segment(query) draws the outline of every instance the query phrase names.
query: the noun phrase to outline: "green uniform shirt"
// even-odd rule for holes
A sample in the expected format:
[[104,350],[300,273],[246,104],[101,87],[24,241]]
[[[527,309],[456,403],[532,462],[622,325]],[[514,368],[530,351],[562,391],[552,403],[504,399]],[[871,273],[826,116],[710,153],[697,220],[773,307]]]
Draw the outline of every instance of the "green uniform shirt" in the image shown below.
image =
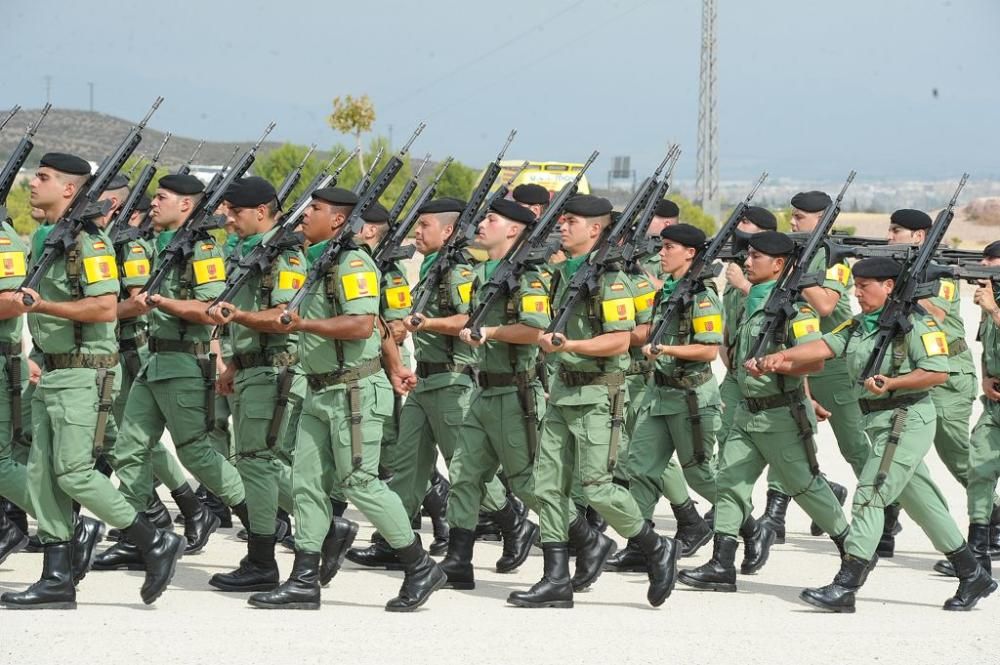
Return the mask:
[[397,261],[391,268],[382,275],[381,286],[381,298],[380,309],[382,317],[387,321],[396,321],[404,319],[409,315],[412,305],[411,291],[403,267]]
[[[118,268],[122,290],[121,297],[127,299],[129,288],[143,287],[148,280],[154,255],[152,243],[145,239],[137,239],[126,244],[122,251],[122,255],[118,259]],[[119,340],[132,339],[145,329],[147,325],[147,315],[141,315],[133,318],[119,320]]]
[[[877,372],[888,376],[907,374],[918,368],[931,372],[947,372],[949,368],[947,341],[942,329],[931,316],[914,316],[911,320],[914,326],[904,337],[905,353],[898,371],[894,373],[892,369],[894,351],[890,348]],[[821,337],[836,357],[846,357],[847,368],[856,398],[874,401],[915,392],[927,391],[902,390],[876,395],[869,392],[859,383],[860,375],[871,355],[878,332],[877,327],[867,330],[864,323],[865,315],[859,315]],[[910,407],[910,413],[918,412],[927,424],[937,417],[934,405],[929,397]],[[883,419],[887,421],[891,418],[892,410],[871,413],[867,418],[868,424],[877,419]]]
[[978,336],[983,346],[983,358],[982,365],[985,376],[1000,378],[1000,329],[989,315],[984,315],[980,324],[979,332]]
[[[375,265],[368,253],[360,249],[348,249],[341,252],[335,265],[327,274],[327,279],[313,285],[303,303],[302,316],[309,319],[326,319],[342,315],[379,316],[379,279]],[[377,327],[373,325],[371,334],[367,338],[358,340],[337,340],[313,334],[301,333],[299,341],[301,367],[306,374],[322,374],[355,367],[380,355],[380,338]],[[330,240],[312,245],[307,251],[307,258],[310,264],[321,255]]]
[[[655,301],[657,290],[645,275],[627,275],[632,281],[635,294],[634,300],[635,318],[636,325],[648,324],[652,322],[653,314],[653,306]],[[630,347],[630,355],[632,364],[631,373],[641,373],[647,371],[650,367],[649,362],[642,353],[641,347]]]
[[[426,318],[436,318],[469,313],[474,274],[471,265],[463,262],[453,267],[446,279],[440,286],[438,294],[432,294],[425,314]],[[440,363],[454,363],[471,365],[475,363],[475,350],[456,337],[421,331],[413,335],[414,355],[417,362]],[[431,390],[450,385],[473,385],[472,379],[465,374],[439,373],[420,379],[416,391]],[[433,263],[436,253],[424,257],[421,267],[422,277]]]
[[[521,276],[518,289],[508,295],[507,300],[498,302],[486,313],[483,325],[490,327],[519,324],[542,330],[546,329],[551,321],[551,310],[548,293],[538,271],[528,270]],[[539,351],[536,345],[510,344],[489,339],[486,344],[478,348],[478,365],[481,373],[508,374],[527,371],[535,367]],[[476,266],[471,309],[477,308],[481,303],[479,288],[500,261],[487,261]],[[492,394],[512,391],[516,387],[485,388],[485,393]]]
[[[688,329],[687,335],[680,337],[680,320],[676,317],[667,325],[661,344],[666,345],[680,345],[695,344],[720,345],[723,340],[723,313],[722,304],[712,281],[706,279],[705,290],[696,296],[689,310],[684,313]],[[662,387],[651,384],[647,399],[653,408],[649,415],[664,416],[687,412],[684,390],[667,386]],[[682,361],[668,354],[660,354],[655,364],[656,373],[678,378],[707,371],[711,373],[711,363]],[[716,380],[713,374],[708,381],[695,388],[699,406],[718,405],[721,400]],[[661,297],[654,320],[658,320],[665,312],[667,297]]]
[[722,299],[724,339],[724,343],[730,362],[730,369],[735,363],[732,355],[735,349],[735,341],[739,323],[742,317],[746,296],[741,290],[727,283],[724,289]]
[[[120,288],[116,261],[110,240],[102,230],[91,233],[82,230],[77,238],[80,255],[78,260],[79,292],[74,293],[67,275],[67,257],[59,257],[41,280],[38,291],[42,299],[54,302],[67,302],[83,297],[93,297],[118,293]],[[35,344],[43,353],[54,354],[78,352],[92,354],[115,354],[118,350],[115,322],[76,324],[68,319],[42,314],[28,313],[29,330]],[[43,225],[36,230],[31,241],[33,262],[41,255],[45,239],[53,229],[55,225]],[[74,330],[78,325],[82,333],[82,343],[77,347]]]
[[853,287],[853,276],[849,265],[845,262],[838,263],[827,269],[827,250],[822,247],[809,267],[809,272],[823,274],[824,278],[820,286],[838,292],[840,297],[832,313],[828,316],[820,318],[821,332],[829,332],[852,317],[851,305],[849,299],[846,295]]
[[[303,251],[293,248],[287,248],[276,259],[267,275],[255,274],[233,298],[236,307],[244,311],[263,311],[289,302],[305,281],[306,261]],[[230,329],[233,354],[245,354],[265,350],[295,352],[297,348],[297,334],[262,333],[239,324],[231,324]],[[276,231],[272,229],[267,232],[246,237],[238,246],[233,256],[237,262],[258,245],[272,237]],[[265,283],[269,289],[269,293],[265,293]]]
[[[172,268],[164,280],[160,293],[165,298],[183,300],[196,300],[208,303],[221,294],[225,286],[226,273],[222,249],[210,238],[195,241],[193,255],[186,263]],[[157,308],[149,313],[149,333],[152,338],[190,342],[210,342],[213,326],[188,322]],[[202,377],[201,371],[193,354],[178,352],[157,352],[150,355],[146,368],[146,377],[148,381],[185,377]],[[176,231],[162,231],[156,238],[157,255],[154,261],[154,272],[161,258],[161,253],[175,235]]]
[[[635,289],[629,276],[620,271],[609,271],[604,274],[597,297],[578,304],[570,315],[564,334],[568,340],[589,339],[605,333],[634,330],[635,326]],[[574,353],[558,353],[550,355],[562,371],[597,373],[628,370],[631,364],[631,357],[627,352],[613,357],[598,358]],[[550,393],[551,403],[559,405],[578,405],[600,403],[608,399],[608,387],[597,385],[593,386],[571,387],[564,385],[558,372],[551,378]],[[569,283],[584,257],[567,261],[559,265],[553,300],[553,311],[558,310],[565,298]]]
[[[945,318],[941,325],[950,346],[960,340],[965,340],[965,326],[960,314],[960,291],[958,282],[953,279],[941,279],[938,294],[931,299],[931,304],[945,311]],[[975,374],[975,363],[971,350],[968,349],[949,358],[950,374]]]
[[654,253],[644,259],[641,263],[641,267],[644,272],[662,282],[666,276],[663,272],[659,253]]
[[[0,291],[7,291],[16,290],[23,281],[26,275],[28,259],[28,245],[24,243],[10,224],[4,221],[0,223]],[[8,319],[0,320],[0,341],[14,346],[16,350],[20,349],[22,329],[22,323],[20,315]]]
[[[751,288],[751,293],[746,302],[746,308],[737,327],[733,358],[737,382],[741,389],[741,395],[746,398],[757,398],[770,396],[785,392],[791,392],[802,385],[804,378],[796,376],[768,374],[758,377],[751,376],[743,366],[760,331],[764,320],[763,307],[776,282],[772,281]],[[819,315],[807,303],[801,302],[796,305],[796,315],[788,323],[786,329],[786,344],[782,346],[773,345],[766,353],[770,353],[821,338]],[[757,299],[758,292],[762,297]]]

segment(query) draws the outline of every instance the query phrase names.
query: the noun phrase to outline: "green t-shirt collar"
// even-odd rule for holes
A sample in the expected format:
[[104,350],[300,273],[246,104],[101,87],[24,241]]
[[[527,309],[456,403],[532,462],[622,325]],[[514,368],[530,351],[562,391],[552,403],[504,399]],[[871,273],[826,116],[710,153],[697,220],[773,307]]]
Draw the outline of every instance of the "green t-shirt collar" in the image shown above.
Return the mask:
[[745,309],[747,317],[751,316],[762,308],[768,298],[776,285],[776,280],[772,280],[760,284],[752,285],[747,296],[745,304]]
[[438,252],[432,252],[425,255],[419,269],[419,279],[422,280],[425,278],[431,267],[434,263],[438,255]]
[[870,334],[876,330],[879,318],[884,308],[880,308],[877,310],[867,314],[862,314],[861,319],[863,328],[866,334]]

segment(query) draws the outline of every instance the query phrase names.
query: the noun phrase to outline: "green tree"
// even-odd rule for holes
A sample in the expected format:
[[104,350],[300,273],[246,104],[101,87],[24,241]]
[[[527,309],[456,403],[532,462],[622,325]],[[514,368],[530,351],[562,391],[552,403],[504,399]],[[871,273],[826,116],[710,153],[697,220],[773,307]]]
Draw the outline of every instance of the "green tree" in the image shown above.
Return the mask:
[[22,236],[30,236],[39,224],[30,217],[31,206],[29,202],[30,192],[27,182],[23,182],[11,189],[7,201],[7,215],[11,220],[15,231]]
[[[287,143],[258,157],[252,167],[252,171],[255,175],[266,178],[277,190],[285,179],[301,162],[308,151],[307,147]],[[326,164],[327,158],[319,158],[314,155],[305,163],[299,182],[290,195],[286,207],[291,205],[304,191],[307,185]]]
[[[349,95],[343,97],[337,96],[333,101],[333,112],[328,118],[328,123],[334,130],[354,137],[356,147],[360,150],[362,146],[361,137],[363,133],[370,131],[376,117],[374,105],[366,94],[356,99]],[[365,168],[363,155],[359,153],[358,158],[361,170]]]
[[682,196],[673,194],[667,196],[676,203],[680,210],[679,221],[685,223],[695,226],[703,231],[708,235],[712,235],[715,231],[716,225],[712,217],[705,212],[701,207],[693,203],[688,199]]

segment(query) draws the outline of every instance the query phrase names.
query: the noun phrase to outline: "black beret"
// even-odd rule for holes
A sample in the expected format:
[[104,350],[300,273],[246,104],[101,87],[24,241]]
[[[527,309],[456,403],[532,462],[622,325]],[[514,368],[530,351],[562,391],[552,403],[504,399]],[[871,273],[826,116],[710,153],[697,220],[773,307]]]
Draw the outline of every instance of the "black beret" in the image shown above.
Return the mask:
[[852,270],[855,277],[880,279],[881,280],[898,277],[902,269],[901,264],[892,258],[886,257],[873,257],[860,260],[855,263]]
[[529,209],[512,200],[498,198],[490,205],[490,210],[510,220],[527,225],[533,225],[537,220],[533,212]]
[[613,207],[609,200],[604,198],[592,195],[575,195],[568,200],[564,209],[565,213],[576,215],[582,217],[597,217],[608,215],[612,212]]
[[275,200],[277,196],[275,189],[271,183],[265,179],[257,176],[252,176],[239,179],[228,188],[224,197],[232,206],[240,208],[249,208],[263,205]]
[[204,184],[196,176],[189,175],[170,174],[162,177],[159,181],[158,186],[159,187],[181,195],[190,195],[199,194],[204,191]]
[[763,207],[757,206],[748,206],[743,214],[743,218],[752,223],[763,230],[769,230],[773,231],[777,229],[777,221],[774,215],[770,211]]
[[151,199],[146,195],[142,195],[136,207],[136,211],[145,212],[149,210],[151,205]]
[[546,205],[550,203],[550,193],[546,188],[537,184],[530,183],[518,185],[512,192],[513,200],[519,203],[529,205]]
[[112,179],[106,188],[107,191],[111,191],[123,188],[129,186],[129,181],[127,177],[123,174],[116,174]]
[[793,196],[790,203],[795,208],[807,212],[819,212],[826,209],[832,202],[831,198],[825,192],[817,191],[811,191],[807,192],[801,192]]
[[983,251],[984,258],[1000,258],[1000,240],[991,243],[986,246]]
[[750,247],[770,256],[776,257],[789,255],[794,251],[794,243],[786,234],[775,231],[764,231],[752,235],[748,242]]
[[90,164],[85,160],[75,155],[66,153],[50,152],[43,155],[40,161],[40,166],[48,167],[61,172],[73,175],[91,175],[91,170]]
[[901,209],[893,212],[890,217],[890,223],[913,231],[917,230],[928,229],[932,226],[932,221],[929,215],[923,211],[912,209]]
[[419,208],[418,214],[456,213],[462,213],[466,206],[466,202],[456,198],[448,197],[444,197],[429,201]]
[[706,234],[700,229],[692,225],[683,223],[666,226],[660,234],[661,239],[677,242],[687,247],[700,248],[705,244],[706,238]]
[[663,199],[657,203],[654,212],[656,216],[667,218],[674,218],[679,217],[680,211],[678,205],[674,202],[668,199]]
[[374,224],[388,224],[389,220],[389,211],[379,203],[375,202],[366,209],[362,215],[363,222]]
[[326,187],[315,190],[312,194],[312,198],[318,199],[334,205],[343,206],[355,206],[358,202],[358,196],[351,191],[343,188],[335,187]]

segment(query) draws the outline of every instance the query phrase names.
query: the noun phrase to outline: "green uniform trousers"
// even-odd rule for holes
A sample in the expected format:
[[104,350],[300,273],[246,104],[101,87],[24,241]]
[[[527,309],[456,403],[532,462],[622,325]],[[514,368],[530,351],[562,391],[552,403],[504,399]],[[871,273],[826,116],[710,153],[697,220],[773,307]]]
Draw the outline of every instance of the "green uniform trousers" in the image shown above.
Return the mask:
[[969,426],[971,422],[972,408],[978,389],[978,382],[975,374],[950,374],[946,383],[931,389],[930,393],[938,414],[936,429],[934,433],[934,445],[940,458],[954,478],[965,488],[968,484],[970,451],[969,436]]
[[722,408],[720,416],[720,425],[716,437],[720,448],[720,452],[732,426],[734,415],[742,398],[740,388],[737,382],[736,373],[732,371],[728,371],[719,386]]
[[[701,440],[706,459],[699,463],[694,459],[693,432],[687,412],[670,415],[650,415],[650,408],[644,408],[631,439],[625,465],[629,481],[629,488],[645,519],[651,519],[661,493],[661,487],[665,488],[664,477],[676,451],[682,473],[682,480],[712,505],[716,504],[716,461],[714,450],[716,433],[721,423],[720,408],[715,405],[699,408],[701,419]],[[672,498],[671,503],[678,505]]]
[[754,484],[768,465],[779,483],[813,520],[828,533],[838,535],[844,532],[848,526],[842,510],[830,486],[821,475],[814,475],[809,467],[805,449],[789,407],[778,407],[751,415],[741,403],[734,415],[733,425],[722,449],[716,478],[718,497],[716,505],[715,532],[736,537],[740,527],[752,511],[751,498]]
[[643,527],[643,518],[633,497],[625,487],[614,483],[609,464],[611,433],[610,402],[596,404],[570,405],[558,406],[550,403],[542,420],[540,443],[534,468],[535,494],[538,503],[542,542],[566,542],[568,538],[568,524],[576,515],[571,502],[565,500],[571,496],[574,478],[579,480],[585,504],[594,508],[621,535],[627,538],[635,536]]
[[[6,398],[0,397],[0,494],[33,516],[34,512],[30,504],[27,485],[27,469],[23,455],[29,452],[30,448],[13,441],[13,427],[12,406],[8,393]],[[0,363],[0,385],[7,386],[9,382],[6,363]],[[24,392],[27,385],[27,363],[22,359],[22,400],[24,400]],[[24,419],[24,411],[22,407],[22,429],[30,433],[32,426],[30,418],[30,409],[27,413],[29,419]]]
[[214,447],[212,433],[206,430],[205,386],[202,377],[180,377],[148,382],[142,373],[134,382],[125,410],[124,419],[115,447],[113,464],[121,482],[121,490],[134,508],[143,509],[153,488],[152,479],[151,451],[165,427],[171,435],[180,462],[210,491],[231,507],[245,500],[245,489],[234,465]]
[[859,477],[870,455],[870,448],[866,438],[863,434],[863,416],[854,393],[854,388],[848,375],[845,358],[827,359],[823,371],[808,378],[811,396],[821,405],[832,413],[827,421],[833,430],[842,456],[850,465],[856,477]]
[[[465,386],[447,386],[441,388],[410,394],[401,410],[393,474],[388,486],[398,494],[408,515],[415,516],[421,505],[436,462],[438,448],[449,467],[459,444],[460,431],[468,410],[472,389]],[[507,502],[505,489],[499,479],[494,477],[487,483],[483,503],[483,509],[491,513],[500,510]]]
[[883,531],[885,506],[898,502],[901,507],[926,534],[935,548],[942,553],[951,553],[963,546],[965,541],[949,511],[945,499],[931,478],[923,459],[934,441],[935,422],[928,422],[919,415],[911,412],[908,416],[885,480],[877,492],[873,484],[881,463],[890,432],[890,421],[884,417],[879,420],[885,424],[874,425],[869,422],[863,423],[873,451],[861,474],[854,496],[850,532],[846,541],[846,550],[853,556],[866,560],[873,557]]
[[293,509],[291,497],[291,465],[295,434],[301,412],[301,404],[307,389],[305,376],[296,370],[286,406],[274,444],[268,447],[267,437],[275,416],[278,393],[278,370],[271,368],[252,368],[237,372],[234,384],[235,441],[236,445],[235,464],[245,488],[251,533],[265,536],[274,534],[276,510],[280,507],[289,512]]
[[97,370],[81,368],[54,370],[44,374],[32,396],[32,418],[33,438],[27,469],[29,502],[38,521],[38,535],[43,543],[67,542],[71,539],[74,528],[73,501],[77,501],[101,520],[118,529],[128,527],[134,521],[137,509],[145,508],[148,492],[138,506],[131,506],[108,478],[95,469],[95,431],[97,423],[99,395]]
[[994,495],[1000,474],[1000,402],[991,402],[982,396],[984,410],[972,431],[970,442],[968,496],[968,512],[971,524],[989,524],[994,504]]
[[412,543],[414,538],[409,518],[399,497],[378,476],[378,470],[383,421],[392,413],[392,390],[383,374],[361,380],[362,413],[361,440],[362,461],[356,468],[352,461],[350,411],[345,386],[333,386],[317,391],[309,391],[303,403],[292,469],[292,489],[296,549],[303,552],[318,553],[329,530],[332,517],[332,509],[329,498],[337,486],[341,488],[346,499],[359,509],[393,548],[399,549]]

